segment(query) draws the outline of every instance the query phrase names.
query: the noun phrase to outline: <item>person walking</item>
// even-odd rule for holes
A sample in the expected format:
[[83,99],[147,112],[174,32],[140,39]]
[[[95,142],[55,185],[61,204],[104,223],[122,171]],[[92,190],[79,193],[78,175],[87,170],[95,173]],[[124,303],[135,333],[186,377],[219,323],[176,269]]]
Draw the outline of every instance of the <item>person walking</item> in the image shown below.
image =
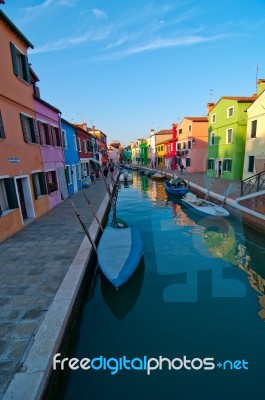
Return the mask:
[[180,165],[181,175],[184,175],[184,165],[182,164]]

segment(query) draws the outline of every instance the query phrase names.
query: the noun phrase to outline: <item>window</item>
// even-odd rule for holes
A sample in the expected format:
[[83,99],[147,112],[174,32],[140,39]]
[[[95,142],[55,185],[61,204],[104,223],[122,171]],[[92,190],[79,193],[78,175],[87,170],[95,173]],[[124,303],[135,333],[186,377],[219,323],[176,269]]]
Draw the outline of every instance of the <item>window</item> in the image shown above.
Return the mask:
[[32,173],[32,179],[34,191],[35,199],[37,199],[41,197],[42,196],[47,194],[47,189],[45,177],[45,173],[43,172],[34,172],[36,173]]
[[70,165],[66,165],[65,168],[65,174],[67,183],[69,186],[72,182],[71,168]]
[[8,210],[18,208],[18,204],[14,180],[13,178],[0,178],[0,216],[1,216],[3,212],[8,211]]
[[251,121],[251,138],[256,138],[257,124],[257,120],[253,120],[255,121]]
[[23,53],[19,51],[17,47],[11,42],[10,45],[13,67],[14,74],[19,78],[28,83],[31,83],[30,73],[29,69],[28,58]]
[[211,115],[211,123],[215,123],[216,121],[216,114],[212,114],[214,115]]
[[57,147],[62,147],[61,132],[58,127],[52,126],[50,127],[51,131],[52,144]]
[[81,151],[81,142],[80,138],[77,138],[77,148],[80,153]]
[[162,152],[164,150],[164,146],[162,144],[161,149]]
[[182,129],[177,130],[179,131],[179,134],[182,134]]
[[223,172],[231,172],[232,170],[232,160],[230,159],[224,159],[223,162]]
[[186,158],[186,167],[192,166],[191,165],[191,159],[190,158]]
[[62,147],[65,148],[67,148],[67,137],[66,132],[65,130],[61,130],[61,131]]
[[38,127],[40,143],[43,145],[51,145],[50,127],[49,125],[40,121],[38,121]]
[[86,154],[87,152],[87,141],[85,140],[83,140],[83,150]]
[[183,148],[185,151],[186,147],[186,142],[183,142]]
[[190,123],[188,126],[188,131],[191,132],[192,130],[192,125]]
[[21,113],[20,116],[22,128],[23,135],[24,137],[24,141],[27,143],[39,143],[36,129],[35,121],[32,117],[26,116],[27,115]]
[[1,112],[0,110],[0,139],[3,138],[1,139],[5,138],[5,134],[3,122]]
[[216,133],[212,132],[210,134],[210,146],[214,146],[215,144],[215,134]]
[[248,172],[252,172],[253,174],[254,170],[254,161],[255,157],[251,155],[251,156],[248,157]]
[[207,168],[210,170],[214,170],[214,159],[208,159],[208,164]]
[[73,135],[74,147],[74,148],[77,152],[77,140],[76,135]]
[[177,150],[181,150],[181,143],[179,143],[181,142],[177,143]]
[[226,130],[226,144],[231,144],[232,142],[233,129],[231,128],[230,128]]
[[188,140],[188,149],[191,149],[192,147],[192,140]]
[[50,194],[50,193],[58,190],[57,180],[56,173],[55,171],[49,171],[45,173],[46,177],[48,193]]
[[227,118],[231,118],[234,114],[234,107],[231,107],[227,109]]

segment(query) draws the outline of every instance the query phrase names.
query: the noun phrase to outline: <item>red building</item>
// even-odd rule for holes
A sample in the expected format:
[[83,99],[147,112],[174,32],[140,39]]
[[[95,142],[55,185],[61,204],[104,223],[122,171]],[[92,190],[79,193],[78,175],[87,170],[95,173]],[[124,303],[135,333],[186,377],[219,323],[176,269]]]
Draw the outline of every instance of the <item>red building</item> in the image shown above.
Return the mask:
[[177,168],[176,165],[176,154],[178,137],[177,136],[177,124],[173,122],[172,127],[172,138],[164,142],[164,148],[165,166],[168,170],[169,169],[175,170]]

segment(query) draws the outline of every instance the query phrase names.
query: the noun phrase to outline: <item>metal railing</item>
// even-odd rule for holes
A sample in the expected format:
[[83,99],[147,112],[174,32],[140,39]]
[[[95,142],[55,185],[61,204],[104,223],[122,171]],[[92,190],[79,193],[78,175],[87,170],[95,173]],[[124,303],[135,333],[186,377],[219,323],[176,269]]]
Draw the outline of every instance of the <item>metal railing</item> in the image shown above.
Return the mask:
[[263,190],[265,190],[265,171],[263,171],[246,179],[241,181],[241,197],[247,195],[251,193],[257,192]]

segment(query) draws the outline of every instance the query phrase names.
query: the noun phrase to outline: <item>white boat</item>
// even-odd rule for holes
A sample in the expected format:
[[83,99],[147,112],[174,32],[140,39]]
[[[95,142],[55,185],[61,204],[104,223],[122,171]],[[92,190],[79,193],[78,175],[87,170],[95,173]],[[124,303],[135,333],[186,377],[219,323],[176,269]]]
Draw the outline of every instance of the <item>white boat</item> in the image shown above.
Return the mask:
[[106,227],[103,233],[98,246],[98,262],[101,269],[106,278],[117,288],[127,282],[137,267],[143,255],[143,244],[140,232],[137,227],[133,226],[132,227],[120,228]]
[[227,217],[231,214],[221,206],[211,202],[210,201],[199,198],[194,194],[190,192],[180,199],[185,206],[193,211],[197,214],[201,216],[211,217],[218,218]]
[[128,173],[129,172],[125,172],[121,174],[119,178],[120,183],[121,182],[126,182],[124,181],[131,182],[133,181],[133,177],[132,174]]

